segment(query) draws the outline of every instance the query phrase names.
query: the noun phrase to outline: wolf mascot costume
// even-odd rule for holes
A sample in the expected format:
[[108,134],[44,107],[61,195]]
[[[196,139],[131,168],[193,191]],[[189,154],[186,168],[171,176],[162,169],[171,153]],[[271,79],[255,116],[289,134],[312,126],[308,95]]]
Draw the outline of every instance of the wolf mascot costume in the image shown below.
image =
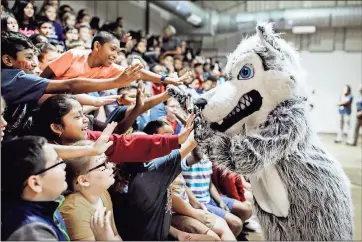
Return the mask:
[[185,109],[187,96],[191,96],[195,105],[195,138],[205,154],[213,161],[247,177],[250,181],[255,200],[254,206],[266,240],[352,240],[352,203],[349,181],[340,164],[324,150],[312,129],[308,115],[308,107],[303,85],[304,77],[297,52],[284,40],[274,33],[271,24],[257,24],[255,35],[242,41],[237,48],[228,58],[226,69],[228,80],[223,84],[200,96],[191,93],[187,88],[169,87],[169,94],[177,99]]

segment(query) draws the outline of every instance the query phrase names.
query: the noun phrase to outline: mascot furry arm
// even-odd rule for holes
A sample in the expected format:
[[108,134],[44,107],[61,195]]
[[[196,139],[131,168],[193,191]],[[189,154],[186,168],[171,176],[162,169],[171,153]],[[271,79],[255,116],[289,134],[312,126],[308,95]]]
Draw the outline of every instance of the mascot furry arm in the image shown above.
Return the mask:
[[205,154],[212,160],[250,179],[255,200],[254,207],[263,229],[266,240],[352,240],[352,205],[349,181],[340,164],[323,149],[311,127],[308,115],[308,106],[303,88],[304,74],[300,65],[298,54],[293,47],[274,33],[270,24],[258,24],[255,35],[242,41],[235,51],[229,56],[226,68],[228,75],[227,82],[200,96],[183,87],[169,87],[169,95],[175,97],[184,108],[187,96],[191,96],[194,101],[195,123],[195,138]]

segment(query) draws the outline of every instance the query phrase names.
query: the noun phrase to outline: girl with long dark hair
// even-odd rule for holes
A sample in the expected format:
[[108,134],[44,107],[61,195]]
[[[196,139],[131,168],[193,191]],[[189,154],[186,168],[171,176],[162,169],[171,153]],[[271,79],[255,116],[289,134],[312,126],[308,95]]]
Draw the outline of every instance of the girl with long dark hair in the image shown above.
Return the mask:
[[13,12],[18,22],[19,26],[19,32],[29,37],[33,34],[35,34],[36,26],[34,15],[35,12],[33,2],[29,0],[18,0],[20,1],[16,1],[12,9]]

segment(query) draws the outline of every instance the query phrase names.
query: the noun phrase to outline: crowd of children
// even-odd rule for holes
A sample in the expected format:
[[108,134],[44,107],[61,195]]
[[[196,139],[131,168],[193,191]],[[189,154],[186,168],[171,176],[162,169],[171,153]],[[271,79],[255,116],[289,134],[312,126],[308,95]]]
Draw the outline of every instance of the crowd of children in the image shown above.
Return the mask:
[[[90,18],[86,9],[81,9],[76,16],[71,6],[59,4],[58,0],[46,0],[38,13],[31,0],[16,0],[12,9],[2,0],[1,65],[1,103],[2,199],[1,240],[219,240],[246,240],[245,233],[260,230],[252,214],[250,185],[242,176],[229,172],[216,177],[217,170],[208,159],[201,154],[192,135],[194,114],[184,113],[176,99],[168,97],[167,85],[187,85],[200,94],[209,91],[225,79],[218,63],[194,53],[186,41],[180,41],[175,35],[175,28],[166,25],[161,36],[144,36],[141,31],[125,32],[121,17],[99,28],[99,17]],[[222,187],[227,183],[227,190]]]

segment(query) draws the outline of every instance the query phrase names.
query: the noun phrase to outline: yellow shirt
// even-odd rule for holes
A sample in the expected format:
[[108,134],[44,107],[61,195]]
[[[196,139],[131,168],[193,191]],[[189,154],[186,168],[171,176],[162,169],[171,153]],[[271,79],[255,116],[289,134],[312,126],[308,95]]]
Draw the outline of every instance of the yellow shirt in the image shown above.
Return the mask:
[[[71,240],[83,240],[90,237],[95,237],[91,229],[90,224],[91,218],[94,214],[96,210],[89,201],[85,199],[82,195],[78,193],[74,193],[66,197],[65,201],[59,209],[62,215],[68,231],[68,234]],[[101,199],[106,210],[112,212],[111,220],[111,224],[115,237],[118,233],[114,222],[113,215],[113,207],[112,203],[111,198],[107,191],[102,194]]]

